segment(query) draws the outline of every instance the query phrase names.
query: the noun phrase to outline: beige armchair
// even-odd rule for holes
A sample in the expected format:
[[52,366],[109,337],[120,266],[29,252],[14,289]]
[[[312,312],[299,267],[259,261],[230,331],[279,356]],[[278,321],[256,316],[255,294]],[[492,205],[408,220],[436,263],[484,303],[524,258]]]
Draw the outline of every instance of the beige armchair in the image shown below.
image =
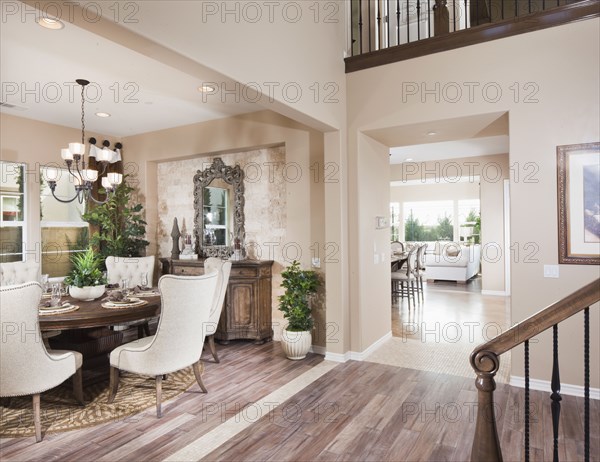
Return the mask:
[[48,351],[42,342],[38,317],[38,307],[42,293],[41,285],[36,282],[30,282],[20,285],[7,286],[0,288],[0,317],[2,321],[2,341],[0,345],[0,397],[7,397],[33,395],[33,405],[36,442],[41,441],[40,394],[60,384],[73,375],[73,392],[78,402],[83,405],[81,364],[82,366],[82,354],[73,351],[53,350]]
[[[142,285],[142,274],[146,273],[148,278],[148,285],[152,287],[155,261],[155,256],[139,257],[122,257],[108,256],[105,262],[107,270],[107,278],[109,284],[121,284],[123,279],[127,279],[130,287],[134,287],[138,285]],[[125,330],[131,327],[138,327],[138,337],[149,336],[150,331],[147,319],[129,323],[125,323],[115,327],[116,330]]]
[[32,260],[28,261],[22,262],[0,263],[0,286],[22,284],[27,282],[38,281],[40,280],[40,264]]
[[213,305],[211,309],[209,320],[206,326],[206,334],[210,351],[215,361],[219,363],[220,361],[217,354],[214,340],[214,336],[219,322],[227,290],[232,263],[229,261],[224,262],[220,258],[210,257],[205,260],[204,265],[205,274],[213,272],[219,272],[217,288]]
[[192,365],[196,379],[202,391],[207,392],[202,380],[203,364],[200,359],[205,339],[205,325],[208,321],[217,288],[218,273],[214,272],[200,276],[182,276],[168,275],[162,276],[159,282],[162,308],[159,324],[155,335],[143,338],[121,346],[112,351],[110,355],[110,393],[108,402],[112,404],[118,391],[119,371],[122,370],[138,374],[154,376],[156,381],[156,401],[157,417],[161,417],[161,395],[163,375],[177,371]]

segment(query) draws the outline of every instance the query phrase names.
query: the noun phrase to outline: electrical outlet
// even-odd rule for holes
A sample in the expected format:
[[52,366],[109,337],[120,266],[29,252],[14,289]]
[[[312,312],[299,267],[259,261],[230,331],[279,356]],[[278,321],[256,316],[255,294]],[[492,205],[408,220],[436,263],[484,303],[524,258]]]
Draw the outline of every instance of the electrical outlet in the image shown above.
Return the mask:
[[320,258],[316,257],[313,257],[312,260],[312,266],[315,268],[319,268],[321,267]]

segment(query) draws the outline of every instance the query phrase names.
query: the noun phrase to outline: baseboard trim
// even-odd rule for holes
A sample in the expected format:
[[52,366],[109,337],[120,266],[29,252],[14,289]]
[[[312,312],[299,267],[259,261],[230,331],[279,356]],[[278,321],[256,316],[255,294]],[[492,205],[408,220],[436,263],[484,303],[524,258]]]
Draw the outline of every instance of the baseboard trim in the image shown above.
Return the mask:
[[325,352],[325,360],[328,360],[343,363],[349,360],[363,361],[364,359],[376,350],[384,343],[389,339],[392,338],[392,332],[390,331],[383,336],[372,344],[367,348],[361,352],[348,351],[343,354],[337,353]]
[[481,293],[483,295],[502,296],[507,296],[507,294],[505,291],[487,290],[482,290]]
[[[582,386],[562,383],[560,387],[560,392],[561,394],[579,397],[584,397],[584,387]],[[530,389],[534,390],[543,391],[550,393],[551,391],[551,382],[546,380],[534,379],[530,379]],[[511,376],[509,385],[521,388],[525,388],[525,381],[524,377],[518,376]],[[600,388],[596,388],[590,387],[590,399],[600,400]]]

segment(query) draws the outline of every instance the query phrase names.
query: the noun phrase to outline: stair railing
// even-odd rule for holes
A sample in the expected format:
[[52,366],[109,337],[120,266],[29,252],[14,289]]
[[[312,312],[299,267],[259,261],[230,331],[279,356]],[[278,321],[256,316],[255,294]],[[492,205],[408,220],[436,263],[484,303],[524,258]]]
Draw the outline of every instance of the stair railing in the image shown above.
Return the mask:
[[503,461],[496,425],[493,394],[496,387],[494,378],[500,363],[499,356],[524,342],[525,356],[525,462],[529,460],[529,340],[552,327],[553,333],[553,366],[551,384],[551,405],[553,425],[553,461],[558,462],[558,439],[560,408],[560,381],[558,357],[558,324],[583,310],[584,312],[584,455],[586,462],[590,460],[590,443],[589,378],[590,374],[589,355],[589,307],[600,300],[600,278],[592,282],[519,323],[490,341],[477,347],[471,354],[470,359],[471,365],[477,375],[476,384],[478,395],[477,420],[470,461]]

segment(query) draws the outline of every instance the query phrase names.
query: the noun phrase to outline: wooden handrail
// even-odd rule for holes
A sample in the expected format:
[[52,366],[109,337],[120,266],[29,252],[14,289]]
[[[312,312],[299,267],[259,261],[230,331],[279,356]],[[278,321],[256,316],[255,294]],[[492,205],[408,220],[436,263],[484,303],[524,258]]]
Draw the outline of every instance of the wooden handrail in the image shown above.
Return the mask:
[[596,280],[531,316],[490,341],[483,344],[474,349],[470,357],[470,363],[477,375],[476,384],[478,396],[477,421],[471,456],[471,461],[503,461],[499,443],[494,412],[493,392],[496,387],[494,377],[499,367],[500,361],[499,356],[526,341],[596,303],[600,300],[600,278]]
[[488,342],[481,345],[475,348],[471,355],[471,363],[475,369],[473,361],[479,353],[484,351],[493,353],[498,356],[512,349],[518,345],[526,341],[599,301],[600,301],[600,278],[599,278],[558,301],[539,311]]

